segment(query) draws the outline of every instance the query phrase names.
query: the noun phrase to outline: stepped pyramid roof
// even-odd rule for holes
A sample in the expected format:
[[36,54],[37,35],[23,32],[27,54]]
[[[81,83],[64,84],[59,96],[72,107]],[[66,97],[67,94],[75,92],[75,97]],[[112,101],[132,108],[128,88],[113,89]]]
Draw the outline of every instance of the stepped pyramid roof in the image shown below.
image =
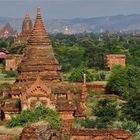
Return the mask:
[[50,45],[50,41],[48,37],[48,35],[45,28],[41,15],[40,9],[38,6],[37,11],[36,19],[32,33],[28,42],[29,42],[30,45],[40,45],[42,46],[45,45],[43,46]]

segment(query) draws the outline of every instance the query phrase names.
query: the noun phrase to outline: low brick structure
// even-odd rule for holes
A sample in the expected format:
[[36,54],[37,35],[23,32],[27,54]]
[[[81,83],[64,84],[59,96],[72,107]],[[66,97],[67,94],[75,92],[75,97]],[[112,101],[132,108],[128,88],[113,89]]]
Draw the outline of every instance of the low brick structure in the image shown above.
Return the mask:
[[1,119],[4,120],[2,119],[9,120],[10,120],[12,116],[13,117],[14,117],[19,114],[21,110],[20,109],[17,105],[18,100],[10,99],[8,99],[3,102],[2,103],[2,107],[0,108],[1,110]]
[[41,125],[37,126],[31,126],[24,128],[21,134],[20,140],[27,140],[31,139],[36,140],[43,140],[47,139],[52,140],[132,140],[132,136],[130,132],[129,131],[121,130],[115,130],[97,129],[72,129],[70,130],[62,129],[62,131],[57,132],[48,125]]
[[5,63],[5,69],[6,71],[10,71],[17,70],[17,68],[19,65],[22,59],[22,55],[18,55],[12,54],[14,55],[10,54],[6,56]]
[[126,64],[126,56],[125,55],[117,54],[109,54],[111,55],[106,55],[105,60],[106,65],[109,70],[112,70],[115,65],[120,65],[125,66]]
[[132,136],[130,132],[129,131],[121,130],[110,130],[102,129],[104,130],[100,129],[102,130],[94,129],[96,130],[92,129],[72,129],[71,132],[71,139],[69,140],[132,140]]
[[5,48],[1,48],[3,49],[0,49],[0,63],[3,63],[7,56],[7,52],[8,53],[6,49]]
[[94,91],[98,93],[105,92],[106,88],[106,86],[107,82],[100,81],[96,81],[94,82],[85,84],[87,85],[87,90],[90,91]]
[[116,95],[110,94],[107,94],[103,95],[96,95],[95,94],[94,99],[120,99],[120,97]]
[[53,129],[49,126],[51,125],[46,124],[48,125],[43,124],[45,125],[31,126],[27,127],[23,129],[22,134],[21,132],[20,140],[60,140],[59,137],[59,135],[56,130]]

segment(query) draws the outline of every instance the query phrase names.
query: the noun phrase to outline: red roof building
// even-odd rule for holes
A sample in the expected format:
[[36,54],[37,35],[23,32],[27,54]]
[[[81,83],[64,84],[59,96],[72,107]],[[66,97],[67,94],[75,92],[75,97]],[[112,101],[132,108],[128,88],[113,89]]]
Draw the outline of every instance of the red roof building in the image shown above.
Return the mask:
[[0,59],[6,59],[7,54],[4,52],[0,52]]

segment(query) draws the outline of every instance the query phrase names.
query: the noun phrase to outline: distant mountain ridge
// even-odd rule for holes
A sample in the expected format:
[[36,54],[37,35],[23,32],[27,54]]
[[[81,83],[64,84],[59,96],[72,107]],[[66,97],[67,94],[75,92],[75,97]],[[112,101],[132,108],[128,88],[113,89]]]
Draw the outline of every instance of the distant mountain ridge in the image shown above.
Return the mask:
[[[75,33],[90,32],[97,32],[110,31],[114,32],[115,31],[131,31],[140,30],[140,15],[138,14],[134,14],[130,15],[126,15],[108,16],[102,17],[88,18],[84,18],[66,19],[50,19],[44,20],[45,24],[46,24],[47,30],[50,33],[61,32],[65,32],[64,31],[67,26],[71,33]],[[10,18],[6,18],[0,17],[0,28],[2,28],[3,27],[5,23],[9,22],[16,30],[21,31],[22,24],[22,20],[24,19]]]

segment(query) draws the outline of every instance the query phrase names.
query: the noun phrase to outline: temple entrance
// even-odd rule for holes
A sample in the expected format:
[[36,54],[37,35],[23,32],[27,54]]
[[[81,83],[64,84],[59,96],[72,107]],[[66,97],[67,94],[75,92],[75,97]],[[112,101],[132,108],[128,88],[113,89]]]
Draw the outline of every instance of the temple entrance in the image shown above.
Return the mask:
[[0,113],[1,117],[0,115],[1,120],[4,120],[5,118],[5,114],[3,110],[1,110],[1,115]]
[[0,59],[0,64],[4,64],[5,59]]
[[37,101],[35,105],[35,109],[36,108],[44,105],[39,101]]

